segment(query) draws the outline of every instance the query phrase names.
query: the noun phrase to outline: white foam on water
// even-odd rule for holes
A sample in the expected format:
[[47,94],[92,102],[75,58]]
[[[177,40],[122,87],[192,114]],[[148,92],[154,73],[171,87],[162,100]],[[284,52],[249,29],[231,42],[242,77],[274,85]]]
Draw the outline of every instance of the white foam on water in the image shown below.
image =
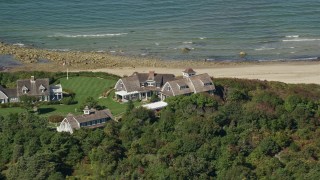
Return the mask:
[[193,44],[193,42],[191,41],[187,41],[183,42],[183,44]]
[[270,48],[263,47],[255,49],[257,51],[270,50],[274,50],[276,48]]
[[320,39],[308,39],[304,38],[306,39],[302,39],[296,38],[298,39],[285,39],[281,41],[286,42],[305,42],[316,41],[320,41]]
[[207,39],[207,37],[200,37],[198,38],[202,40]]
[[155,41],[155,45],[158,46],[161,44],[157,42],[156,43]]
[[12,45],[21,47],[25,46],[23,43],[15,43]]
[[288,38],[298,38],[300,36],[298,35],[288,35],[284,37]]
[[129,34],[127,33],[116,33],[112,34],[114,33],[98,34],[80,34],[76,35],[62,34],[58,33],[60,34],[51,35],[47,37],[60,37],[75,38],[95,38],[104,37],[108,37],[121,36]]
[[47,49],[50,51],[64,52],[67,52],[71,50],[69,49]]

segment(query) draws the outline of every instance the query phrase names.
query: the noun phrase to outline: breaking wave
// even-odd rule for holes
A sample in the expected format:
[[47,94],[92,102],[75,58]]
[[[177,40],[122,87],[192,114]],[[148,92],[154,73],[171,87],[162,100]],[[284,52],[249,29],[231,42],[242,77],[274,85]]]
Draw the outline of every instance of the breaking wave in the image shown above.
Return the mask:
[[120,36],[127,35],[127,33],[107,33],[105,34],[80,34],[76,35],[62,34],[57,34],[49,36],[47,37],[59,37],[74,38],[94,38],[105,37],[109,37]]

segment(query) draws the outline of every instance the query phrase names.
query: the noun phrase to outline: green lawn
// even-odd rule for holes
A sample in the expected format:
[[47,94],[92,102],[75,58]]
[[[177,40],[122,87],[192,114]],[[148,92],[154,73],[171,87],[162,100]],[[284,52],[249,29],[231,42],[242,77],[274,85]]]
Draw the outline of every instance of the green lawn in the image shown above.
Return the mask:
[[[67,80],[66,78],[59,79],[61,84],[64,89],[68,89],[74,91],[76,95],[75,98],[79,103],[72,105],[42,105],[39,109],[40,115],[44,116],[48,116],[54,114],[59,114],[64,116],[69,113],[78,114],[82,113],[82,110],[79,108],[86,98],[90,96],[99,101],[99,105],[109,108],[114,115],[117,115],[125,111],[126,104],[122,104],[115,102],[112,98],[114,94],[113,90],[108,97],[104,98],[100,98],[103,92],[109,89],[113,88],[116,81],[112,79],[105,79],[97,77],[72,77]],[[6,115],[10,113],[17,112],[21,112],[25,110],[18,108],[0,108],[0,115]],[[134,104],[139,105],[139,103],[137,102]]]

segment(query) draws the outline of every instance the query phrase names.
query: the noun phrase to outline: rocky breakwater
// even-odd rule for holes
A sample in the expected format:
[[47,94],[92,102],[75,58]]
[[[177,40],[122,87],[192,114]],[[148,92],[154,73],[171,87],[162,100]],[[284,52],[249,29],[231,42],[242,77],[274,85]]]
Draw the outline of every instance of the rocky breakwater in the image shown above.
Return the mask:
[[92,69],[101,68],[124,67],[164,67],[172,68],[176,67],[180,68],[187,67],[206,67],[210,66],[217,65],[217,63],[204,61],[196,61],[184,60],[178,61],[162,60],[150,58],[140,57],[132,57],[117,55],[112,55],[105,52],[89,52],[69,51],[65,52],[61,51],[52,51],[48,50],[29,47],[24,47],[18,46],[2,43],[0,43],[0,54],[13,55],[15,59],[16,59],[27,65],[36,65],[39,59],[45,59],[49,61],[48,63],[59,65],[65,64],[71,68],[78,69]]

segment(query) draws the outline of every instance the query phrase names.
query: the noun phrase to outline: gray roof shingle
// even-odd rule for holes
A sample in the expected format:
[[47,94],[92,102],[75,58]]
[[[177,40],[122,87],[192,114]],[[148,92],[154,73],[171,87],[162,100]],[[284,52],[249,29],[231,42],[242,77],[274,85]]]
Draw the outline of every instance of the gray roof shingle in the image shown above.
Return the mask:
[[[48,96],[50,94],[49,79],[47,78],[43,78],[45,79],[36,79],[33,81],[30,79],[21,80],[17,80],[17,95],[19,96],[26,95],[39,96],[44,95]],[[22,90],[25,86],[28,90],[26,94],[24,94]],[[42,87],[43,85],[44,91],[45,92],[41,92]]]
[[155,90],[158,88],[154,87],[143,87],[142,88],[141,83],[145,83],[149,80],[153,80],[154,81],[162,87],[166,82],[171,81],[175,79],[175,76],[172,74],[158,74],[153,71],[148,72],[150,73],[140,73],[136,72],[134,73],[130,76],[122,78],[122,81],[124,85],[126,88],[127,92],[140,91],[151,90]]
[[170,96],[174,96],[179,95],[193,93],[207,92],[208,91],[215,90],[215,87],[210,77],[206,72],[205,74],[203,74],[192,76],[188,78],[184,78],[172,81],[169,81],[168,84],[170,85],[171,89],[172,90],[168,91],[164,89],[162,89],[162,93]]
[[105,109],[107,110],[95,110],[91,109],[91,111],[92,113],[87,115],[87,114],[80,115],[78,116],[74,116],[74,117],[79,123],[92,121],[95,120],[106,118],[109,118],[113,119],[112,115],[110,111],[111,110]]

